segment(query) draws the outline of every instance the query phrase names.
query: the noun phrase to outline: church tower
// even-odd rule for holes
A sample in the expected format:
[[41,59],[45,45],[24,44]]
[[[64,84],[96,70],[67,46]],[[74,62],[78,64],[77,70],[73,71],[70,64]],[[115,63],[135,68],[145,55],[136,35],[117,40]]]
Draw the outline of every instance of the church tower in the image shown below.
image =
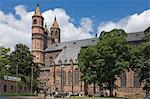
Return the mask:
[[51,28],[50,29],[50,33],[48,35],[48,42],[47,40],[48,43],[47,44],[49,48],[52,44],[59,42],[60,42],[60,29],[56,19],[56,16],[55,18]]
[[40,10],[40,7],[38,3],[34,14],[32,17],[32,54],[34,57],[34,62],[38,64],[38,66],[42,67],[43,65],[44,67],[44,54],[45,38],[45,33],[43,24],[44,20],[44,19]]

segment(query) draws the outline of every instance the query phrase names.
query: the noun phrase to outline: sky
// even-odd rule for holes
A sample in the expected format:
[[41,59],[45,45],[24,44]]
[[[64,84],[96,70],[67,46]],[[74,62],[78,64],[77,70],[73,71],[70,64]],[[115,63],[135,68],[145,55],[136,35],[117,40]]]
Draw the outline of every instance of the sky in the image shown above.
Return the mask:
[[0,46],[8,47],[12,49],[14,48],[15,44],[22,43],[28,45],[30,48],[31,44],[31,34],[32,16],[34,13],[37,3],[41,4],[40,5],[41,11],[46,23],[47,23],[48,27],[48,29],[50,28],[55,16],[56,16],[59,25],[61,30],[61,38],[62,42],[65,41],[84,39],[95,37],[96,34],[100,35],[101,31],[109,31],[115,28],[119,28],[123,29],[128,33],[136,32],[145,30],[146,28],[150,26],[150,1],[148,0],[0,0]]

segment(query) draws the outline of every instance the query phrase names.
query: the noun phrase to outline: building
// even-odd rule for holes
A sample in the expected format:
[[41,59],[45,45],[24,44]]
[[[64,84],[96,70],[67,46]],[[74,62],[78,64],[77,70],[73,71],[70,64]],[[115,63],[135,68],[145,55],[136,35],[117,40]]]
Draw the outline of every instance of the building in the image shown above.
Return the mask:
[[[41,82],[42,83],[38,86],[41,87],[41,88],[51,92],[56,90],[60,92],[70,92],[77,93],[84,92],[85,88],[84,84],[80,79],[80,71],[78,68],[77,64],[77,60],[78,54],[81,48],[84,48],[97,43],[98,39],[99,38],[94,38],[81,40],[64,42],[61,42],[60,37],[60,29],[56,19],[56,16],[55,18],[51,28],[49,29],[48,30],[46,24],[44,27],[44,19],[40,10],[40,8],[38,4],[37,6],[34,14],[32,17],[32,53],[34,57],[34,62],[38,64],[41,68],[40,78]],[[118,96],[135,95],[144,96],[144,91],[142,90],[142,86],[139,82],[139,78],[137,72],[131,71],[126,71],[126,72],[122,74],[122,76],[115,82],[118,86],[118,88],[114,91],[116,92]],[[130,44],[137,46],[141,41],[144,36],[144,31],[140,32],[132,33],[129,33],[127,40]],[[89,92],[93,92],[93,85],[89,85]],[[96,92],[98,91],[98,87],[96,85]],[[150,31],[149,27],[146,31]]]
[[10,80],[6,80],[0,79],[0,92],[1,94],[6,93],[25,93],[30,92],[30,88],[26,85],[22,85],[20,84],[24,82],[18,82],[18,86],[16,88],[16,81]]

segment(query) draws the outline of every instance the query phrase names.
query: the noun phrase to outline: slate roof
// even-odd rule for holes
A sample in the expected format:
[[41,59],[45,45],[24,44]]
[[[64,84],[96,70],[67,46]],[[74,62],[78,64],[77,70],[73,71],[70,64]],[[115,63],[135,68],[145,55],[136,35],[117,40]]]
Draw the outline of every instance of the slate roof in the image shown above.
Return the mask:
[[142,39],[144,36],[144,32],[143,31],[141,32],[129,33],[128,32],[127,41],[129,42],[134,41],[138,41],[142,40]]
[[[76,64],[77,56],[78,58],[78,53],[79,53],[81,48],[83,47],[87,47],[91,45],[95,45],[97,43],[98,39],[99,38],[90,38],[92,39],[87,39],[72,41],[65,42],[55,43],[50,47],[46,49],[45,50],[46,53],[54,51],[61,50],[61,51],[54,61],[56,65],[57,65],[61,64],[57,61],[61,60],[63,64],[70,64],[70,59],[72,59],[74,64]],[[142,39],[144,36],[144,32],[137,32],[133,33],[128,33],[127,40],[129,42],[134,41],[138,41],[142,40]],[[48,65],[47,63],[47,66],[50,66],[51,64]]]
[[93,38],[89,39],[85,39],[81,40],[71,41],[65,42],[55,43],[52,45],[50,45],[52,46],[46,49],[45,48],[45,52],[55,51],[58,50],[62,50],[65,46],[66,48],[75,47],[87,47],[87,46],[96,44],[98,40],[98,38]]

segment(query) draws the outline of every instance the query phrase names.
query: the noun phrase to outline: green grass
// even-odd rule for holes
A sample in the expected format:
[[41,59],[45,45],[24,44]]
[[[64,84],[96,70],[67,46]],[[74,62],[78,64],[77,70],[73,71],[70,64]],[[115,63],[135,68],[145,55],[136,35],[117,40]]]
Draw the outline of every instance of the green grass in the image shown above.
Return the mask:
[[12,93],[0,93],[0,96],[36,96],[34,94],[28,93],[18,93],[20,94]]
[[83,97],[73,96],[70,98],[66,98],[69,99],[129,99],[127,98],[114,97]]
[[17,96],[17,94],[15,93],[0,93],[0,96]]

